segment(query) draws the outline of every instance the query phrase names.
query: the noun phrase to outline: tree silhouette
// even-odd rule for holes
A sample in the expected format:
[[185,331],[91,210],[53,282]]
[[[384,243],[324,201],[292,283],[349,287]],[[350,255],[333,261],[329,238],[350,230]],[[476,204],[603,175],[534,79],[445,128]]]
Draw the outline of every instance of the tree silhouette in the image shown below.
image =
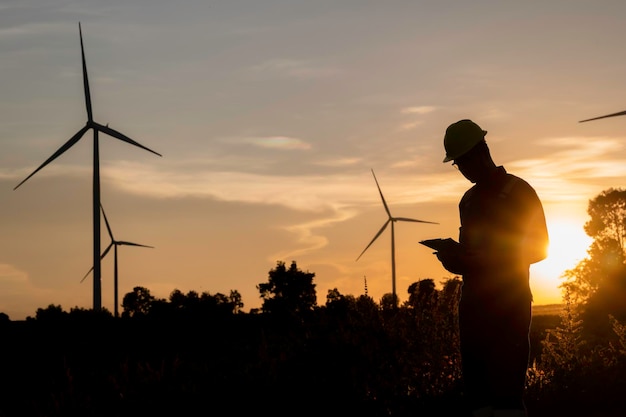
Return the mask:
[[155,301],[155,297],[151,295],[149,290],[146,288],[138,286],[134,287],[132,292],[126,294],[123,298],[122,306],[123,310],[122,317],[133,317],[146,316],[150,312],[153,302]]
[[64,312],[61,305],[50,304],[47,308],[38,308],[36,312],[35,319],[42,321],[56,321],[61,320],[66,317],[68,313]]
[[436,304],[438,295],[435,283],[433,279],[430,278],[421,280],[410,285],[408,289],[409,297],[407,304],[411,307],[417,309],[432,310]]
[[208,314],[227,315],[240,313],[244,305],[242,301],[241,294],[235,290],[231,290],[229,296],[222,293],[218,293],[212,294],[208,292],[203,292],[200,297],[199,302],[199,307],[203,314]]
[[267,283],[262,283],[257,285],[260,295],[263,300],[262,308],[263,312],[285,315],[298,315],[312,310],[317,304],[315,286],[313,280],[316,274],[299,270],[295,261],[293,261],[287,270],[284,262],[278,261],[276,267],[269,271],[269,279]]
[[384,311],[394,310],[397,309],[398,305],[398,297],[392,293],[385,293],[381,298],[380,303],[381,309]]
[[587,213],[591,216],[584,226],[584,231],[594,239],[587,252],[587,257],[581,261],[573,268],[563,273],[566,280],[561,286],[576,307],[580,308],[584,328],[588,336],[603,337],[613,332],[608,318],[611,314],[619,319],[626,318],[626,261],[625,251],[626,233],[626,190],[611,188],[603,191],[589,202]]
[[610,279],[619,274],[623,267],[624,261],[624,254],[617,241],[609,238],[601,238],[592,242],[587,252],[587,257],[582,260],[572,269],[565,271],[564,276],[566,280],[561,286],[563,290],[569,293],[574,304],[579,305],[585,304],[599,289],[604,284],[609,283]]
[[587,213],[590,215],[590,220],[585,223],[584,229],[587,234],[595,240],[611,239],[616,241],[623,252],[626,239],[626,190],[610,188],[603,191],[597,196],[589,201]]
[[228,302],[232,307],[232,312],[235,313],[240,313],[244,307],[243,299],[240,293],[236,290],[231,290],[229,295],[228,298]]
[[330,316],[337,320],[345,321],[351,313],[355,313],[357,300],[354,296],[341,294],[337,288],[329,289],[327,294],[325,308]]

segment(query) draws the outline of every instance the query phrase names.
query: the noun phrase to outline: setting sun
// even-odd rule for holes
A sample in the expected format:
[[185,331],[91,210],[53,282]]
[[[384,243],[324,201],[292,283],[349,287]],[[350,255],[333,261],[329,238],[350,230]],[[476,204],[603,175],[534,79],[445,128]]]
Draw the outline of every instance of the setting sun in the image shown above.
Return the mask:
[[535,297],[537,304],[544,304],[556,302],[560,302],[561,293],[558,287],[562,281],[561,277],[565,271],[572,268],[587,255],[587,250],[592,240],[583,230],[583,222],[578,223],[572,220],[558,220],[547,223],[550,237],[550,242],[548,250],[548,258],[532,266],[532,276],[531,281],[533,285]]

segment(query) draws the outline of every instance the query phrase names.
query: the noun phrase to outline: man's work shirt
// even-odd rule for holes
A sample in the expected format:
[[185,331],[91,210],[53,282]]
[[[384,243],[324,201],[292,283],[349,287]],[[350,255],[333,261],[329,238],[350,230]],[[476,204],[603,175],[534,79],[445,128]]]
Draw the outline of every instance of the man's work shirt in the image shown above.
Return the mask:
[[459,204],[460,220],[461,224],[459,240],[469,253],[479,253],[488,257],[488,263],[481,266],[467,266],[463,272],[463,296],[470,295],[492,297],[506,294],[517,297],[526,295],[530,301],[529,272],[530,265],[545,258],[547,254],[548,235],[543,207],[534,189],[524,180],[508,173],[500,165],[492,175],[476,184],[465,193]]

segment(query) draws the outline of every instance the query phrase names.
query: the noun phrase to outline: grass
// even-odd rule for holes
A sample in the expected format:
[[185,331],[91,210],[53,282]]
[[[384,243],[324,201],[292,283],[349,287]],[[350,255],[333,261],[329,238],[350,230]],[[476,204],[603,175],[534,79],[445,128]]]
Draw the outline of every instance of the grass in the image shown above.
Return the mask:
[[559,315],[562,311],[565,305],[561,304],[549,304],[545,305],[532,305],[532,316],[553,315]]

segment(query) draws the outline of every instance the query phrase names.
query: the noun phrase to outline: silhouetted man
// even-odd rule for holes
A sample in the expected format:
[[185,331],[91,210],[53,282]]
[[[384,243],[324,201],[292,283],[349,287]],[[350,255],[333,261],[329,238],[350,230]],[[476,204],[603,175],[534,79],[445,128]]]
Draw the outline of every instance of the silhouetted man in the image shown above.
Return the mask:
[[468,180],[474,184],[464,195],[459,204],[460,219],[459,248],[437,252],[437,257],[448,271],[462,276],[463,284],[459,310],[460,336],[463,378],[466,392],[474,417],[522,417],[526,415],[523,396],[529,357],[529,333],[532,297],[529,284],[529,266],[545,258],[547,254],[548,236],[543,207],[534,189],[525,180],[507,173],[504,167],[495,165],[484,138],[487,133],[471,120],[464,119],[452,124],[447,128],[444,139],[446,154],[443,163],[451,161]]

